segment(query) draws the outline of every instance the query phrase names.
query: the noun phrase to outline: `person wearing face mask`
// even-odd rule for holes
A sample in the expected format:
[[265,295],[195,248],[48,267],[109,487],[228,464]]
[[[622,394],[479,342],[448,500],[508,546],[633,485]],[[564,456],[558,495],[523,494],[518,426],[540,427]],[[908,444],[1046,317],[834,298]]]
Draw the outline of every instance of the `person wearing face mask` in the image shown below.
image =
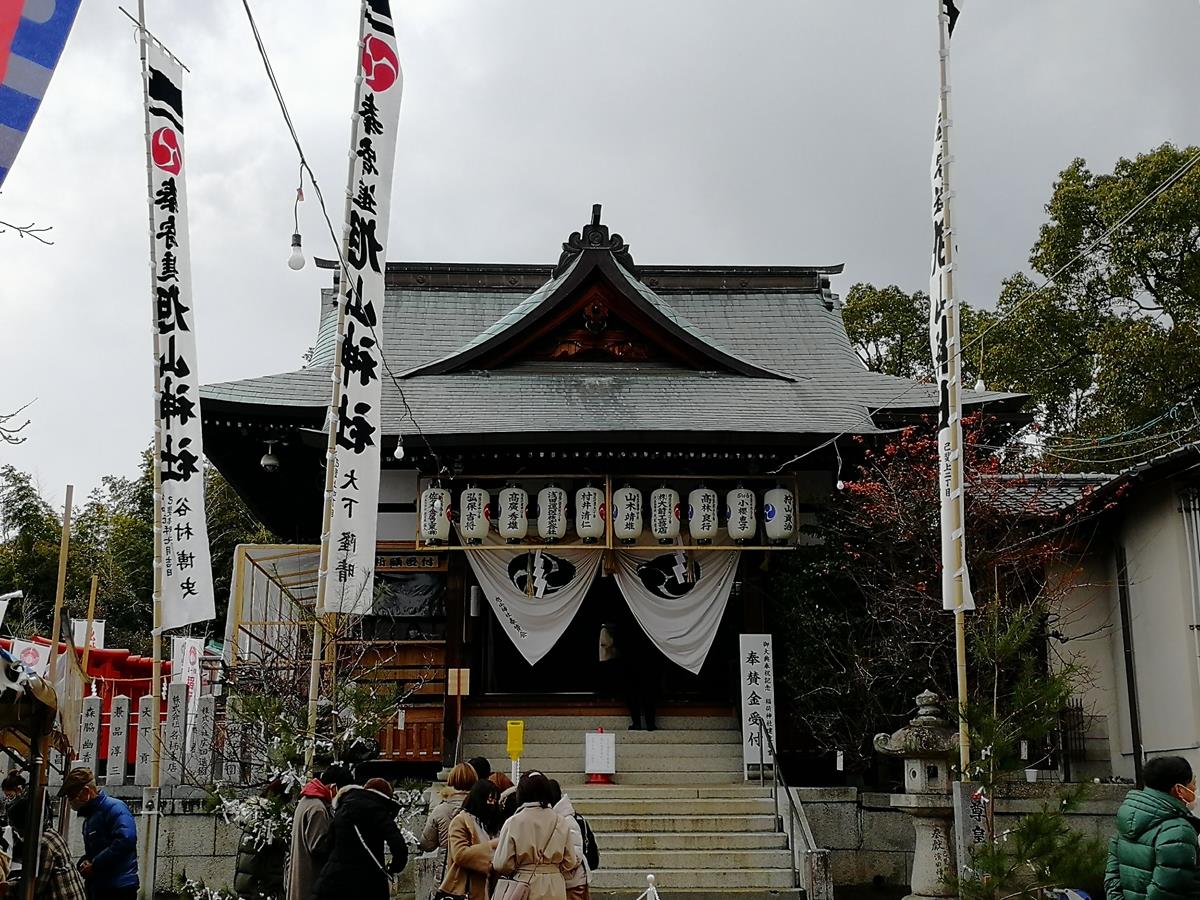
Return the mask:
[[1200,822],[1193,813],[1197,797],[1197,785],[1191,766],[1182,756],[1167,756],[1148,760],[1143,771],[1144,788],[1128,792],[1116,816],[1117,834],[1111,839],[1105,882],[1106,900],[1181,900],[1200,897],[1200,861],[1197,844]]

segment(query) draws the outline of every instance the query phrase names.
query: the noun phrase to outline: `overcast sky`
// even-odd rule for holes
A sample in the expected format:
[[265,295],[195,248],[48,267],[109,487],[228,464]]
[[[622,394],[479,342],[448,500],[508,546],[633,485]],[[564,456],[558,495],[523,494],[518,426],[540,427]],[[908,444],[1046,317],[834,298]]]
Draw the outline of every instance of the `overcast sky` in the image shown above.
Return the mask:
[[[847,264],[834,288],[843,294],[857,280],[926,287],[930,237],[928,168],[937,88],[935,0],[611,0],[589,4],[553,0],[393,0],[406,79],[395,174],[389,255],[392,260],[553,263],[566,237],[602,202],[605,222],[625,236],[637,262],[657,264]],[[152,433],[152,366],[142,103],[134,29],[111,0],[87,0],[40,112],[0,196],[0,220],[54,225],[52,248],[0,234],[0,412],[33,400],[26,444],[0,448],[0,460],[31,471],[57,503],[68,480],[84,495],[107,473],[131,474]],[[1078,155],[1098,170],[1165,141],[1199,144],[1200,5],[1194,0],[969,0],[955,36],[953,76],[959,264],[969,300],[991,304],[1004,276],[1024,266],[1056,174]],[[202,382],[236,379],[295,369],[315,334],[319,294],[330,273],[286,268],[298,160],[269,90],[240,3],[147,1],[149,27],[192,69],[185,86],[196,326]],[[303,143],[338,221],[345,178],[358,3],[347,0],[254,0],[254,9]],[[333,255],[311,190],[300,214],[306,250]]]

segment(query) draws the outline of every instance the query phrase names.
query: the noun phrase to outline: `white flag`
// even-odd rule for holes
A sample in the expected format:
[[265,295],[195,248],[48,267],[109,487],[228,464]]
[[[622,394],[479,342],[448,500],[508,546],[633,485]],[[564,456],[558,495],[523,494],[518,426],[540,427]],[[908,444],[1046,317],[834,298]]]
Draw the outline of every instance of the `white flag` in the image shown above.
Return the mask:
[[[942,594],[944,610],[956,610],[956,580],[961,576],[964,611],[975,609],[966,563],[964,485],[953,486],[954,446],[962,453],[960,345],[951,341],[948,312],[959,322],[957,300],[950,293],[952,262],[958,255],[953,235],[953,222],[947,230],[947,208],[950,200],[946,187],[946,150],[949,126],[943,101],[939,99],[931,172],[933,233],[934,243],[931,268],[929,337],[938,393],[938,488],[942,529]],[[958,16],[958,10],[952,0],[946,0],[947,38]],[[951,403],[951,384],[956,386],[954,393],[957,402]]]
[[390,197],[402,84],[402,79],[388,0],[369,0],[363,6],[360,69],[354,104],[345,259],[348,270],[342,277],[339,342],[340,380],[334,385],[336,444],[333,496],[325,501],[333,504],[327,570],[320,575],[325,581],[325,610],[366,614],[372,606],[380,468],[381,414],[381,379],[385,376],[382,345],[385,259],[390,213]]
[[162,593],[162,628],[170,629],[215,617],[215,608],[204,500],[204,476],[198,374],[196,360],[185,181],[185,160],[181,65],[153,41],[146,40],[148,72],[145,96],[149,118],[148,163],[151,172],[150,197],[157,388],[156,412],[160,434]]
[[14,639],[11,644],[10,655],[40,676],[45,676],[48,671],[51,649],[49,645]]

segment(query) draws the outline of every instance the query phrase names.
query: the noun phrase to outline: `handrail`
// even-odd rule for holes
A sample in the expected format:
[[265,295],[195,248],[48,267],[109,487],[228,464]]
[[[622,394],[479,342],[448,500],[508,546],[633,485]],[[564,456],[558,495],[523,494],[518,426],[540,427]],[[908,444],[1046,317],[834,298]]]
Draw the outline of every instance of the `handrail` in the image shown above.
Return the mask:
[[779,831],[783,830],[780,814],[779,789],[781,785],[788,802],[789,844],[794,886],[806,888],[809,900],[818,900],[813,884],[803,884],[803,880],[811,881],[813,873],[805,866],[806,879],[801,879],[801,871],[797,861],[796,825],[799,821],[805,854],[818,850],[808,822],[780,771],[777,752],[771,735],[761,714],[755,712],[750,715],[749,723],[757,727],[759,738],[759,784],[764,785],[764,752],[769,748],[773,774],[772,797],[774,802],[776,826]]

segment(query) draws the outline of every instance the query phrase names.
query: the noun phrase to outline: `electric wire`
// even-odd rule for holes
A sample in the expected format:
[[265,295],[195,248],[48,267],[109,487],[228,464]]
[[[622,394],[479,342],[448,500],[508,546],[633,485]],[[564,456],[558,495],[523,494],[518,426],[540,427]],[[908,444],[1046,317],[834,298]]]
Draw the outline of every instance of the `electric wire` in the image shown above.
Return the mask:
[[[324,197],[315,175],[307,160],[263,41],[249,4],[249,0],[241,0],[247,16],[256,46],[278,105],[298,155],[301,172],[306,173],[314,191],[338,259],[343,286],[350,283],[349,270],[327,208]],[[446,472],[439,455],[433,448],[415,416],[406,395],[388,361],[386,353],[381,351],[380,358],[387,373],[400,398],[404,411],[401,422],[408,418],[433,460],[439,476]],[[373,326],[368,326],[378,347],[384,346]],[[398,446],[403,446],[402,434]]]

